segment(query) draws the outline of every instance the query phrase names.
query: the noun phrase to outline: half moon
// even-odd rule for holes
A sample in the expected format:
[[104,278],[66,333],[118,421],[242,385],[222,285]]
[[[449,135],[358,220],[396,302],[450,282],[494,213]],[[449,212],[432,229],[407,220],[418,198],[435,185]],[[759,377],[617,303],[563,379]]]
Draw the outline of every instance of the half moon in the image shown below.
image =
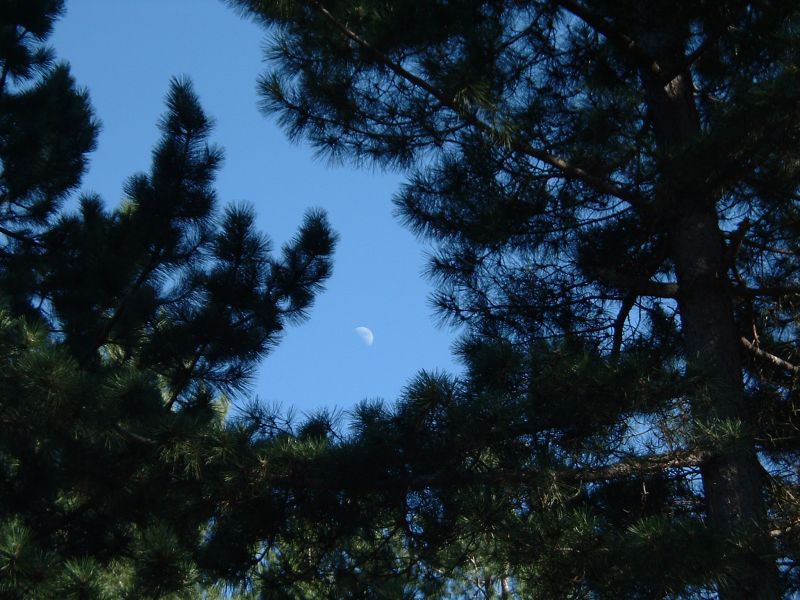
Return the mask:
[[355,332],[361,337],[366,346],[370,346],[373,344],[374,338],[373,332],[368,328],[363,326],[355,327]]

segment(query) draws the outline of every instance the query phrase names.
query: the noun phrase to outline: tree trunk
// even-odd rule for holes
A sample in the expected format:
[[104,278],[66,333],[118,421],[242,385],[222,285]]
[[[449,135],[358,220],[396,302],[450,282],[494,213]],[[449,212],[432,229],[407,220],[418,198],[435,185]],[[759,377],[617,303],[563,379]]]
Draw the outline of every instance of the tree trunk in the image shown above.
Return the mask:
[[[672,229],[672,255],[679,284],[679,308],[689,369],[697,373],[705,386],[703,397],[694,399],[695,417],[710,423],[727,420],[743,422],[747,428],[738,340],[731,301],[724,285],[722,239],[713,207],[702,210],[689,211],[680,217]],[[737,556],[730,556],[732,581],[719,592],[721,600],[774,599],[778,597],[775,581],[775,567],[772,561],[763,500],[761,471],[751,437],[747,433],[734,444],[717,449],[702,470],[703,482],[711,526],[723,537],[752,536]]]
[[[680,155],[691,141],[699,135],[700,127],[694,104],[690,75],[683,73],[665,86],[645,77],[650,112],[661,155],[662,184],[657,200],[660,217],[665,219],[670,241],[670,251],[679,287],[678,305],[689,370],[698,374],[705,386],[693,403],[694,417],[709,423],[724,421],[740,422],[747,426],[740,352],[732,302],[727,288],[724,243],[713,198],[704,197],[694,182],[681,180]],[[747,432],[733,443],[715,449],[701,472],[711,527],[723,538],[746,537],[747,544],[726,546],[733,552],[726,560],[731,576],[719,589],[720,600],[772,600],[779,597],[776,573],[767,529],[760,467],[752,438]]]

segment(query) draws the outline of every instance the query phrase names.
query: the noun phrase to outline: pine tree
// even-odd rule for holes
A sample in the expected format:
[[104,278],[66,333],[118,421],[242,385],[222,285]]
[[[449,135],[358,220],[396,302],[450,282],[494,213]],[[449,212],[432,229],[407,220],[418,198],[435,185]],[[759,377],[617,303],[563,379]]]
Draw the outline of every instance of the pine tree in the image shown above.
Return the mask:
[[[167,598],[225,597],[217,565],[232,561],[230,555],[214,555],[223,547],[218,534],[225,509],[253,490],[242,485],[245,463],[256,463],[265,443],[253,444],[253,422],[225,415],[232,400],[241,397],[258,362],[277,343],[288,325],[302,321],[329,273],[335,238],[321,212],[309,211],[295,238],[274,256],[268,239],[254,229],[254,213],[247,205],[219,208],[213,185],[223,152],[207,142],[212,128],[188,80],[172,81],[150,171],[128,179],[123,204],[110,210],[95,195],[82,195],[72,209],[63,204],[76,193],[98,130],[87,93],[78,89],[66,64],[56,63],[46,41],[65,4],[60,0],[3,0],[0,4],[0,402],[0,598]],[[251,560],[249,538],[241,536],[230,550]]]
[[269,56],[275,68],[260,81],[265,111],[277,114],[291,139],[305,138],[333,161],[350,160],[409,171],[410,178],[396,199],[400,219],[438,248],[429,270],[439,287],[434,301],[444,318],[467,329],[460,350],[469,370],[465,380],[441,382],[422,395],[413,386],[395,411],[363,409],[356,417],[356,435],[333,450],[345,466],[371,448],[362,474],[374,479],[371,491],[346,476],[317,482],[348,492],[362,526],[393,531],[433,579],[468,572],[470,555],[479,569],[495,570],[480,593],[529,597],[706,597],[716,595],[723,600],[788,597],[800,588],[797,375],[798,234],[800,9],[793,2],[739,1],[681,3],[557,0],[499,1],[288,1],[230,0],[230,4],[273,29]]

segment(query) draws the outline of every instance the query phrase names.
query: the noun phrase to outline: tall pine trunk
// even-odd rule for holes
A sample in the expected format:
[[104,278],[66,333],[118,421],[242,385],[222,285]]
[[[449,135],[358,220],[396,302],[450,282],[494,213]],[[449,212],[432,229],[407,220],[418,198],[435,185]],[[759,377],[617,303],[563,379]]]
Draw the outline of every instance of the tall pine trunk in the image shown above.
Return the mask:
[[[695,418],[708,422],[739,421],[747,425],[740,350],[731,297],[726,282],[727,261],[714,200],[689,184],[683,185],[680,170],[680,154],[701,132],[695,107],[690,76],[686,72],[665,85],[646,76],[649,110],[661,154],[661,189],[657,199],[660,217],[667,219],[671,254],[679,287],[678,301],[684,342],[689,368],[699,374],[704,384],[703,394],[694,401]],[[747,432],[734,443],[717,448],[711,459],[701,471],[711,528],[719,535],[731,539],[741,536],[746,542],[728,557],[731,577],[719,590],[720,600],[772,600],[778,597],[775,566],[771,556],[762,488],[763,482],[753,439]]]
[[[709,422],[722,421],[741,421],[747,426],[738,340],[730,297],[724,286],[722,238],[713,208],[692,209],[687,207],[672,228],[672,254],[680,290],[679,305],[684,343],[690,368],[697,371],[705,385],[702,396],[694,401],[695,417]],[[774,580],[775,568],[770,556],[770,543],[766,531],[766,517],[762,494],[762,477],[752,438],[746,434],[735,443],[717,450],[702,471],[704,489],[711,525],[719,535],[729,537],[744,536],[749,541],[738,554],[730,557],[730,566],[735,579],[719,593],[722,600],[773,599],[778,597]]]

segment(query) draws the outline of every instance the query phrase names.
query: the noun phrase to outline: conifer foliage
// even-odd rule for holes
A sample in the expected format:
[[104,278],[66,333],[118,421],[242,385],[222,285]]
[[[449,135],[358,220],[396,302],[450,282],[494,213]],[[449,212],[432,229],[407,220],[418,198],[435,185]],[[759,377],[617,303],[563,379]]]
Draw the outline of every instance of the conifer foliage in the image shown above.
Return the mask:
[[66,64],[56,63],[46,41],[64,5],[61,0],[3,0],[0,4],[0,414],[0,598],[195,598],[214,594],[213,580],[203,576],[211,562],[208,546],[217,542],[211,523],[220,515],[232,477],[224,468],[254,450],[247,430],[224,418],[230,398],[245,388],[256,364],[276,344],[287,325],[302,320],[329,274],[335,238],[321,212],[309,212],[294,239],[274,255],[268,239],[254,229],[254,212],[244,205],[219,208],[213,185],[223,152],[207,142],[212,128],[188,80],[172,80],[149,173],[132,176],[125,185],[125,201],[111,210],[96,195],[83,195],[73,209],[63,207],[79,186],[98,129],[87,94],[77,87]]
[[[395,409],[365,405],[356,415],[354,437],[333,446],[340,463],[335,477],[306,480],[343,493],[343,554],[368,566],[387,549],[429,596],[468,593],[478,597],[604,598],[720,597],[724,600],[789,598],[800,589],[800,492],[797,378],[800,362],[797,340],[798,254],[800,8],[793,2],[735,0],[668,3],[633,0],[427,0],[230,0],[230,5],[270,27],[270,71],[260,80],[264,110],[277,114],[290,137],[308,139],[326,157],[407,170],[411,178],[396,198],[400,219],[438,248],[429,270],[439,289],[433,300],[445,319],[462,325],[467,333],[459,349],[469,369],[464,380],[421,375]],[[349,459],[371,476],[372,487],[341,476]],[[354,553],[353,535],[374,551]],[[387,560],[385,574],[400,567]]]

